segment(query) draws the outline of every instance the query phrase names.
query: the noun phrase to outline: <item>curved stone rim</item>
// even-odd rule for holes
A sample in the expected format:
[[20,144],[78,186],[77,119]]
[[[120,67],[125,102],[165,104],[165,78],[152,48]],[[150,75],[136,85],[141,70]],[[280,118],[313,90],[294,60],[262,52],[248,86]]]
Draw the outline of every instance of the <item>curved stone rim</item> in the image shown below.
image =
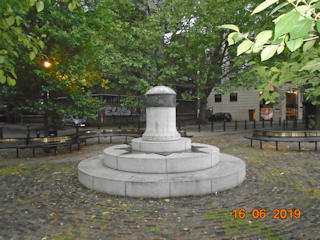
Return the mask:
[[185,173],[171,174],[156,174],[130,173],[111,169],[103,166],[102,159],[102,155],[97,156],[83,161],[78,165],[78,173],[79,181],[88,188],[98,191],[113,195],[133,197],[166,198],[164,197],[178,197],[193,196],[209,194],[230,189],[239,185],[246,179],[246,165],[244,161],[239,158],[226,154],[220,154],[221,161],[214,167],[209,169]]
[[205,147],[194,145],[193,146],[195,150],[193,152],[189,151],[175,152],[163,154],[159,153],[151,153],[131,151],[128,145],[121,145],[105,148],[104,153],[103,162],[105,166],[116,170],[139,173],[177,173],[197,171],[210,168],[219,163],[219,149],[216,147],[208,145]]
[[179,138],[173,138],[169,139],[168,137],[159,138],[155,140],[153,136],[145,136],[145,135],[141,138],[136,138],[132,139],[131,144],[132,149],[133,151],[149,153],[163,153],[174,152],[187,151],[191,149],[191,139],[183,137],[181,138],[179,134]]

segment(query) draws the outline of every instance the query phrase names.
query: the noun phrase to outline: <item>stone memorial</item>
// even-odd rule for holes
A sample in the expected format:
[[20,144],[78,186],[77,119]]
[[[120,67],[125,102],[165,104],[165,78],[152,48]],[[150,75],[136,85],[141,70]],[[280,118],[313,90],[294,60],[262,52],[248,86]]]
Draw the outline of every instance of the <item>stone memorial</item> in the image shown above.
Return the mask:
[[170,88],[163,86],[157,86],[147,91],[146,108],[146,129],[141,138],[133,139],[130,145],[124,144],[113,146],[105,149],[103,154],[82,161],[78,166],[78,173],[79,181],[88,188],[115,195],[138,197],[150,197],[154,198],[209,194],[235,187],[244,181],[246,173],[245,163],[239,158],[226,154],[220,153],[217,147],[205,144],[191,143],[191,139],[181,137],[176,128],[176,93]]

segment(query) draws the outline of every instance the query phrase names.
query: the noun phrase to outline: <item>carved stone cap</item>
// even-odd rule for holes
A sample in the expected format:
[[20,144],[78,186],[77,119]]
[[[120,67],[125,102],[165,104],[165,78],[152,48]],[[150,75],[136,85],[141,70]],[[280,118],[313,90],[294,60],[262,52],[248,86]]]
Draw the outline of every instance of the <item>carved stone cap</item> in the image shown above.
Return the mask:
[[175,91],[168,87],[164,86],[158,86],[154,87],[147,91],[146,95],[152,95],[157,94],[155,95],[162,94],[170,95],[172,94],[176,95]]

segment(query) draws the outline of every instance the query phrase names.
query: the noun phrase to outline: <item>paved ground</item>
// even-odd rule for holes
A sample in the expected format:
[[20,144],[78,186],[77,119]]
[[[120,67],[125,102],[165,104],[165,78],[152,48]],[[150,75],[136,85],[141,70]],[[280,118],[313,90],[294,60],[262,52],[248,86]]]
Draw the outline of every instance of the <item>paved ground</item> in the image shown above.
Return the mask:
[[[75,151],[71,154],[63,150],[56,156],[40,152],[33,159],[31,151],[25,150],[20,159],[15,159],[15,151],[0,152],[0,239],[161,239],[320,239],[320,152],[312,152],[313,144],[302,144],[303,152],[297,152],[297,144],[280,144],[279,152],[275,152],[274,144],[264,144],[265,151],[258,150],[258,145],[254,148],[250,148],[248,142],[238,133],[223,135],[217,133],[212,136],[195,137],[193,141],[216,145],[224,152],[240,157],[247,163],[247,180],[237,188],[211,195],[196,197],[164,199],[136,199],[111,196],[86,189],[78,182],[76,168],[79,161],[101,153],[108,144],[93,144],[83,147],[80,152]],[[251,212],[255,209],[259,210],[266,209],[266,218],[253,219]],[[246,209],[246,216],[242,219],[234,218],[233,209]],[[287,209],[287,214],[282,210],[282,219],[273,218],[276,214],[276,209]],[[296,210],[290,216],[290,209]]]

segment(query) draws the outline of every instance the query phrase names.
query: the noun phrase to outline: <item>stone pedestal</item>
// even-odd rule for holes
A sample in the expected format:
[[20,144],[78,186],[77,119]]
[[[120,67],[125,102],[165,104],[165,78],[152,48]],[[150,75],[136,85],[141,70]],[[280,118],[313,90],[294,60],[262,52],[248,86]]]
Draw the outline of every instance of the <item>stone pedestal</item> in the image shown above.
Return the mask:
[[181,136],[176,129],[176,93],[171,89],[167,87],[163,86],[158,86],[149,90],[146,94],[147,98],[146,103],[146,130],[142,137],[143,140],[156,142],[159,141],[168,141],[179,140]]
[[218,148],[210,145],[194,143],[188,138],[182,138],[176,129],[176,93],[171,89],[164,86],[157,86],[147,92],[146,108],[146,131],[141,138],[133,139],[130,145],[125,144],[113,146],[105,149],[104,154],[82,161],[78,166],[79,181],[88,188],[107,193],[117,195],[139,197],[171,197],[207,194],[235,187],[244,181],[246,170],[245,163],[239,158],[220,153]]

